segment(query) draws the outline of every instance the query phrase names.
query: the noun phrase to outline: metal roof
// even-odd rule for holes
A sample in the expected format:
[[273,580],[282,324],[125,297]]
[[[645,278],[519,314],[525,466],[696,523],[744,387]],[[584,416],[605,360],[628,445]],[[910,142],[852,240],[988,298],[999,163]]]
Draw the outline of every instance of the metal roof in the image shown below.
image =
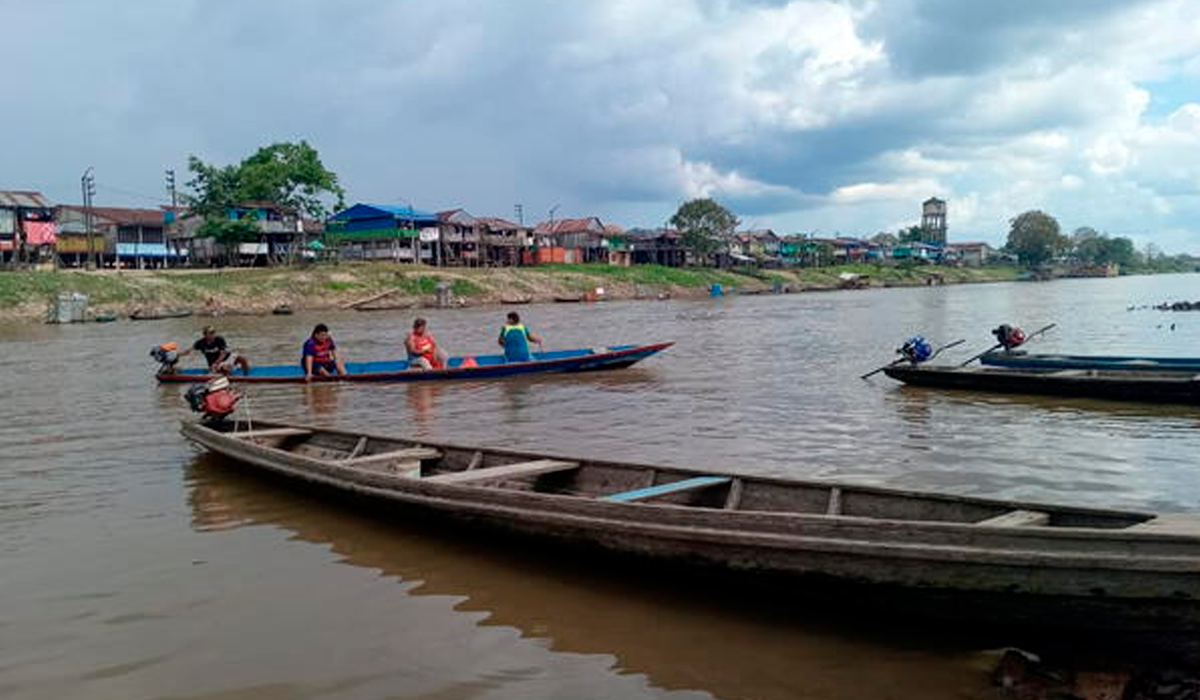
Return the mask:
[[43,195],[39,192],[31,191],[8,191],[0,190],[0,207],[17,208],[15,207],[32,208],[52,208],[54,205]]

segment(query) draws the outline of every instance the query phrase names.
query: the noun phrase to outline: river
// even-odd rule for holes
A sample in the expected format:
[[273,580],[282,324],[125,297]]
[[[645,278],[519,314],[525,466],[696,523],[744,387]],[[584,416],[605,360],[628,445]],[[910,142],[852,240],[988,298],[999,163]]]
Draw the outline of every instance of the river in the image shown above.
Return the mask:
[[[802,598],[786,611],[617,570],[380,516],[286,489],[198,451],[178,437],[177,421],[189,417],[178,387],[158,387],[147,352],[156,342],[190,340],[204,319],[66,326],[0,326],[0,694],[14,700],[114,699],[473,698],[991,698],[987,673],[996,656],[982,642],[947,633],[840,625],[806,611]],[[963,359],[991,344],[989,329],[1007,321],[1031,330],[1055,321],[1058,327],[1035,342],[1044,351],[1200,356],[1200,315],[1127,308],[1198,296],[1200,276],[1176,275],[669,301],[534,305],[518,309],[551,349],[674,339],[677,346],[637,367],[612,373],[475,383],[251,388],[247,399],[252,414],[471,443],[987,496],[1157,510],[1200,511],[1194,456],[1200,452],[1200,407],[952,393],[903,387],[880,375],[863,382],[857,376],[889,360],[903,338],[920,332],[938,343],[967,338],[947,359]],[[292,362],[313,323],[326,322],[350,360],[396,357],[414,312],[307,312],[288,317],[223,317],[213,322],[257,363]],[[427,310],[432,331],[453,354],[493,352],[502,309]]]

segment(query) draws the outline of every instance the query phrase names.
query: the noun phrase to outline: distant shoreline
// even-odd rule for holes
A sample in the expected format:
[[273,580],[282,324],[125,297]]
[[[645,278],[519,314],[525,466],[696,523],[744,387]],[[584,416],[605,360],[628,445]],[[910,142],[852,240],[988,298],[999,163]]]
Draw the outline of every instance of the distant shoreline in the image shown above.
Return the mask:
[[196,314],[268,314],[281,305],[295,311],[348,308],[354,303],[379,297],[364,306],[378,308],[422,308],[436,305],[439,282],[448,287],[451,306],[476,306],[551,302],[704,297],[715,283],[726,293],[816,292],[850,288],[908,287],[929,285],[1013,281],[1020,271],[1014,267],[953,268],[929,266],[897,267],[853,265],[813,268],[719,270],[707,268],[672,268],[659,266],[561,265],[509,268],[442,268],[384,263],[347,263],[293,268],[229,268],[214,270],[99,271],[89,272],[72,270],[0,272],[0,321],[43,321],[51,298],[61,293],[77,292],[89,295],[91,314],[113,314],[124,319],[134,312],[190,311]]

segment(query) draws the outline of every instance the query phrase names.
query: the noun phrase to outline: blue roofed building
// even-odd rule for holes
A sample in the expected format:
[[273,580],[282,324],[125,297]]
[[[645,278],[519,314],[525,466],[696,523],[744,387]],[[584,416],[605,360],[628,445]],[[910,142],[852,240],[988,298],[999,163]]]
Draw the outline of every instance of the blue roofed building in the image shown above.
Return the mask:
[[432,262],[439,233],[439,219],[437,214],[416,209],[408,205],[387,205],[358,203],[333,215],[326,223],[325,245],[337,248],[342,259],[377,260],[391,260],[399,262]]

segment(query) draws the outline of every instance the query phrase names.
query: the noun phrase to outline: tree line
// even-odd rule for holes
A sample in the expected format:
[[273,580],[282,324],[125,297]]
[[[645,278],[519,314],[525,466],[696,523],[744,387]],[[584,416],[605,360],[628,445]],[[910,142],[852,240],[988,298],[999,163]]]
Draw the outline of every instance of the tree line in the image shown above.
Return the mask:
[[1125,272],[1159,272],[1190,271],[1197,268],[1198,260],[1188,255],[1167,256],[1155,244],[1148,244],[1140,252],[1129,237],[1111,236],[1087,226],[1078,228],[1069,236],[1062,233],[1058,221],[1052,216],[1039,210],[1029,210],[1011,220],[1005,251],[1016,256],[1021,265],[1035,267],[1058,261],[1093,266],[1116,264]]

